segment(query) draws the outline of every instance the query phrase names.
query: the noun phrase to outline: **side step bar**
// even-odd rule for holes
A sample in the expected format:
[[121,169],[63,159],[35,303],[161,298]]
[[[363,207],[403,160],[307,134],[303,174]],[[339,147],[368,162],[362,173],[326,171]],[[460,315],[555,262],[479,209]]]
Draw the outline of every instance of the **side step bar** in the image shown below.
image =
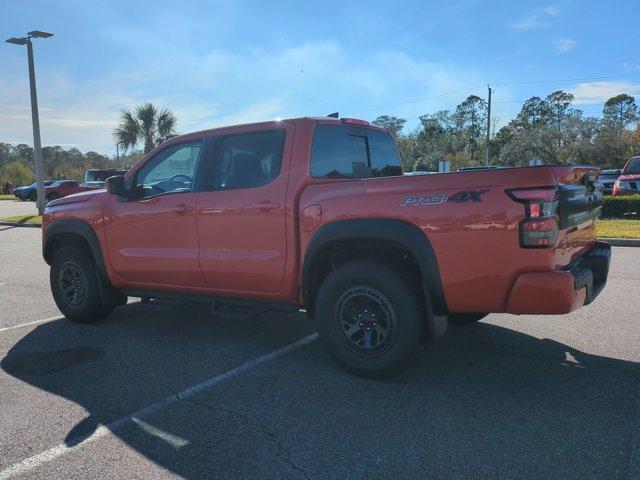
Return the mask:
[[255,318],[267,312],[295,313],[299,311],[299,307],[295,305],[254,300],[245,300],[199,295],[180,294],[155,291],[125,290],[124,292],[127,296],[140,297],[143,302],[157,308],[176,309],[180,308],[188,304],[197,303],[210,305],[210,314],[215,315],[219,315],[240,320],[246,320]]

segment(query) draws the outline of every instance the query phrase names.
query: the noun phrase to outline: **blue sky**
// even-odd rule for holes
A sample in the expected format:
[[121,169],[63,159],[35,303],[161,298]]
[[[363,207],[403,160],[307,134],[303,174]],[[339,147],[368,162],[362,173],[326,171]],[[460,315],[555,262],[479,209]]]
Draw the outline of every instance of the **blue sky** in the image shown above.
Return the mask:
[[[598,114],[606,98],[622,92],[640,96],[640,57],[638,48],[640,4],[635,0],[535,2],[425,1],[240,1],[199,2],[69,1],[4,2],[0,21],[3,39],[35,29],[55,32],[54,38],[34,41],[36,59],[43,145],[57,144],[113,154],[112,133],[121,106],[131,107],[148,100],[173,110],[179,118],[179,132],[280,117],[325,115],[334,111],[371,120],[382,113],[408,118],[408,129],[417,127],[419,115],[443,109],[452,109],[469,94],[486,95],[486,83],[495,83],[493,112],[503,125],[527,97],[562,89],[575,93],[577,106],[589,114]],[[0,44],[0,141],[32,143],[25,47]]]

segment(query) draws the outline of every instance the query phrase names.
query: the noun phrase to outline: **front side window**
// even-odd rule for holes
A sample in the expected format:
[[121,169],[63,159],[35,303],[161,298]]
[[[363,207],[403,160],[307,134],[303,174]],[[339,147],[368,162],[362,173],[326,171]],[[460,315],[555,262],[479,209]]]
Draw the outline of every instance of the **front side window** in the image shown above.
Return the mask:
[[286,131],[282,130],[271,130],[233,135],[223,138],[219,145],[215,167],[208,186],[208,190],[252,188],[267,184],[280,174]]
[[316,178],[360,178],[403,175],[399,156],[394,141],[390,135],[380,131],[334,125],[319,125],[315,128],[313,140],[311,159],[311,175]]
[[168,193],[182,193],[191,192],[198,159],[202,143],[198,141],[172,146],[160,152],[141,168],[136,177],[136,187],[138,192],[142,197],[147,198]]

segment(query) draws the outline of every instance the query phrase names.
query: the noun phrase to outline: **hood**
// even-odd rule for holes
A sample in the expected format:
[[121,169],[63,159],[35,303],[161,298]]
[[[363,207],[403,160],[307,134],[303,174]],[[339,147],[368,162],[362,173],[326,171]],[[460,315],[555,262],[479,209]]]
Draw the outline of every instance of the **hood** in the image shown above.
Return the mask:
[[60,205],[83,202],[88,200],[97,194],[102,193],[106,193],[106,190],[95,190],[73,194],[54,200],[48,203],[47,207],[54,207]]
[[640,180],[640,174],[623,174],[618,177],[618,180],[623,181],[636,181]]

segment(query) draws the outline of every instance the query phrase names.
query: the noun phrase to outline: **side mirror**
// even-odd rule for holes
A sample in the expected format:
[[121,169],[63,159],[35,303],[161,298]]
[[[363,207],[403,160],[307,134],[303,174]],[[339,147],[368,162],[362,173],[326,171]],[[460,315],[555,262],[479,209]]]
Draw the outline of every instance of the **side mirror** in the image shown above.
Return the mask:
[[124,197],[126,194],[126,187],[125,180],[123,176],[113,176],[105,179],[105,187],[108,193],[111,194]]

